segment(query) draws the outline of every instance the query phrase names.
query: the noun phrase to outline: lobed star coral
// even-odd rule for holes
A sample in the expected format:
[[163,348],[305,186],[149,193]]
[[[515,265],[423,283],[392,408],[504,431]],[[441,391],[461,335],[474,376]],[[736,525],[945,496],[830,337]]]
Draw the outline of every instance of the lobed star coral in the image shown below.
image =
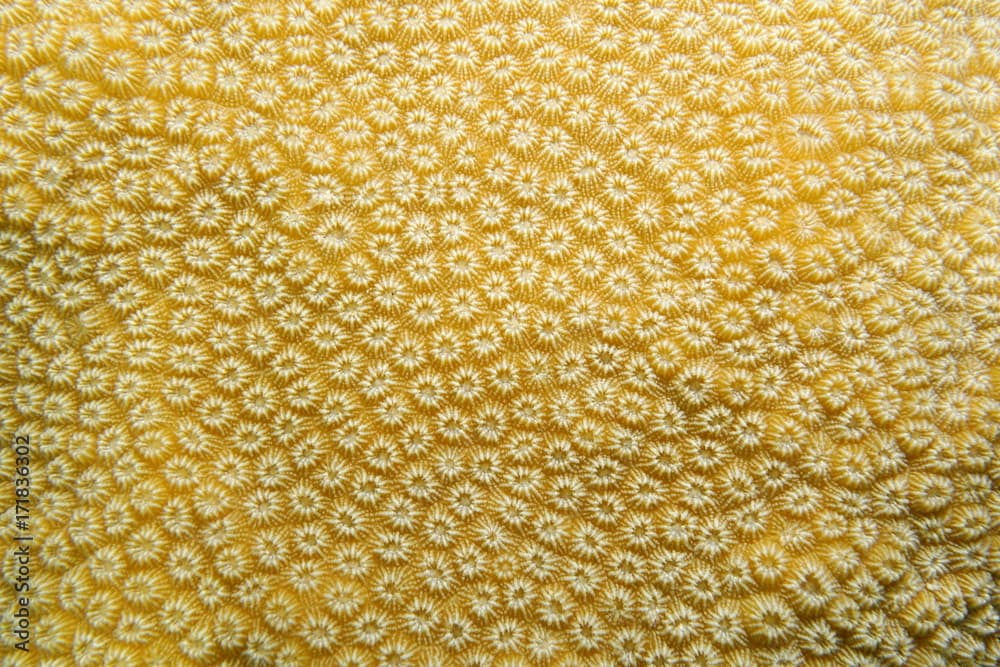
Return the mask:
[[[0,10],[4,48],[0,78],[0,274],[4,434],[30,434],[32,449],[31,651],[19,651],[5,619],[0,663],[46,665],[513,667],[634,665],[985,666],[1000,663],[1000,531],[1000,12],[989,1],[815,0],[386,1],[9,0]],[[4,609],[15,610],[15,560],[4,558]],[[4,475],[14,475],[14,449],[0,455]]]

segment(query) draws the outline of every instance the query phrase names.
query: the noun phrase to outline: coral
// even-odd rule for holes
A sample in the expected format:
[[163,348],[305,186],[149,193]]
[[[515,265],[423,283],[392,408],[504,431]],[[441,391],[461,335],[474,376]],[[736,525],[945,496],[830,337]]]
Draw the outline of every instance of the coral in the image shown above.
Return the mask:
[[[0,424],[32,437],[32,655],[36,665],[479,665],[996,665],[1000,659],[997,553],[1000,521],[1000,16],[993,2],[605,0],[30,1],[12,0],[0,8]],[[3,566],[4,611],[16,605],[10,557]],[[24,657],[4,630],[0,665]],[[0,469],[14,471],[14,449],[2,448]]]

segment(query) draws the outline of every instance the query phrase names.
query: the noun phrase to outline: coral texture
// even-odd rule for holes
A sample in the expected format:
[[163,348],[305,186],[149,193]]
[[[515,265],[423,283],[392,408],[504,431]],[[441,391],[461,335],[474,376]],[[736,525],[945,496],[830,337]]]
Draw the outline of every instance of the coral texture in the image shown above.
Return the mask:
[[14,432],[32,438],[31,652],[16,650],[9,620],[16,604],[13,509],[5,513],[0,665],[227,667],[996,666],[1000,658],[1000,4],[986,0],[538,0],[6,0],[0,8],[0,406],[4,508],[13,504]]

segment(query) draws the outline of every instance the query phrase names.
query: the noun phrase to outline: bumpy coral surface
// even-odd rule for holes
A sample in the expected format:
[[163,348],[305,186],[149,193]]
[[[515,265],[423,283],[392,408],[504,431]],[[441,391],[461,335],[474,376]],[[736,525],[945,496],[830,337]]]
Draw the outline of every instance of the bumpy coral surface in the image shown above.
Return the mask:
[[758,0],[455,0],[404,2],[373,0],[7,0],[0,9],[0,265],[4,508],[13,505],[14,433],[32,438],[31,652],[14,649],[14,511],[4,514],[2,665],[471,667],[997,665],[1000,617],[1000,6],[988,0]]

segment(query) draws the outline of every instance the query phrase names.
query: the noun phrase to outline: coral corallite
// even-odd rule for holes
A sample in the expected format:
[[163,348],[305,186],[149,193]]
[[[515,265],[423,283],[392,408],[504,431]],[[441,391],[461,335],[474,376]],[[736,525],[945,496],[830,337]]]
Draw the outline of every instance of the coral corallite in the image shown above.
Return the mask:
[[[163,667],[750,667],[993,667],[1000,661],[1000,5],[988,0],[93,0],[6,0],[0,10],[0,397],[3,544],[0,665]],[[30,651],[15,647],[16,536],[30,531]],[[30,528],[16,528],[14,436],[31,437]]]

